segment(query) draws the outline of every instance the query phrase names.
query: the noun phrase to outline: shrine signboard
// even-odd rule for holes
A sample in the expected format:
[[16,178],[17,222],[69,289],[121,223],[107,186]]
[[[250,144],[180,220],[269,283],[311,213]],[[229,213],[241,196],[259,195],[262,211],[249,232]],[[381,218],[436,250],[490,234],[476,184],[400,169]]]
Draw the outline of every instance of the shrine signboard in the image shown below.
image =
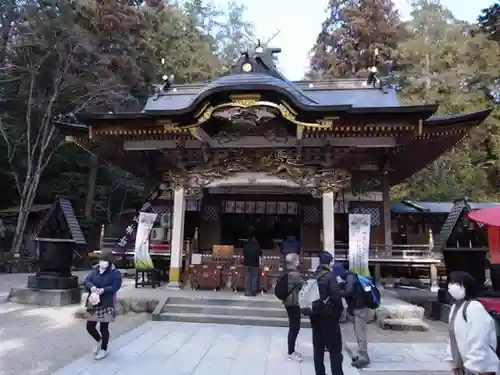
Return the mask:
[[224,202],[224,213],[231,214],[267,214],[294,215],[298,214],[298,202],[274,201],[233,201],[229,200]]
[[153,212],[152,202],[162,195],[162,191],[160,188],[156,188],[150,195],[143,204],[134,217],[131,223],[126,227],[124,235],[120,238],[118,242],[113,249],[113,253],[125,253],[132,245],[136,236],[138,225],[140,212],[148,213],[149,212]]
[[370,226],[371,218],[369,214],[349,214],[349,269],[353,272],[365,276],[370,276],[369,267],[368,268],[369,258],[370,234]]
[[135,249],[135,254],[134,258],[135,268],[139,270],[149,270],[155,268],[149,252],[149,240],[150,234],[154,224],[157,217],[157,213],[149,213],[141,212],[139,215],[139,220],[136,232]]

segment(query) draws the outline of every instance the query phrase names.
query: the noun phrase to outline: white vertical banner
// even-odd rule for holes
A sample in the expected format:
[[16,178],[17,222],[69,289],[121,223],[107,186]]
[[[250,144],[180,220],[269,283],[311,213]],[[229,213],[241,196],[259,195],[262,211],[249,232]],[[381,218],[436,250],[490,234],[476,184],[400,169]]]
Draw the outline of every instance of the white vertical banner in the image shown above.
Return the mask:
[[147,269],[153,269],[154,267],[152,260],[149,253],[149,240],[150,234],[155,222],[157,215],[156,213],[150,213],[140,212],[138,220],[135,243],[135,254],[134,258],[135,268],[140,270]]
[[370,276],[368,264],[369,262],[369,257],[371,218],[369,214],[349,214],[349,269],[353,272],[366,276]]

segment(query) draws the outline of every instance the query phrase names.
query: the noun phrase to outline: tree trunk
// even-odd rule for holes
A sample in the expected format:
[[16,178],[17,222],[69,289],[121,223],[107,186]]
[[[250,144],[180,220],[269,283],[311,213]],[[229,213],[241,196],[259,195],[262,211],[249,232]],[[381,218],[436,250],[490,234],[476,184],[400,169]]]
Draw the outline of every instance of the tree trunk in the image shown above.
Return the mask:
[[32,177],[26,179],[21,200],[19,207],[19,213],[11,249],[12,254],[16,257],[20,257],[20,253],[24,234],[29,216],[36,194],[39,183],[41,172],[39,167],[35,169]]
[[98,169],[99,168],[97,155],[91,154],[90,157],[90,169],[88,179],[88,190],[86,195],[85,210],[84,209],[86,219],[92,219],[93,213],[93,204],[95,195],[96,181]]
[[11,36],[12,26],[16,18],[16,0],[10,0],[5,2],[3,6],[0,7],[0,10],[2,10],[3,16],[1,20],[1,25],[0,46],[0,66],[2,66],[5,61],[8,46],[9,42]]

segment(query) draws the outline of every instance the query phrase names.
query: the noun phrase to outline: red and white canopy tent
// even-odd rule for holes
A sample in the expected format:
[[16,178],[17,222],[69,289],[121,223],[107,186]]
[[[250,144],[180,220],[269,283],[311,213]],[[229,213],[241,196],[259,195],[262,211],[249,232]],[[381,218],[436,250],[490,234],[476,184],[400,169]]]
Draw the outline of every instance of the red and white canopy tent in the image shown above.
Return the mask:
[[471,220],[487,226],[490,255],[490,260],[491,264],[500,264],[500,205],[485,209],[472,211],[468,213],[468,218]]

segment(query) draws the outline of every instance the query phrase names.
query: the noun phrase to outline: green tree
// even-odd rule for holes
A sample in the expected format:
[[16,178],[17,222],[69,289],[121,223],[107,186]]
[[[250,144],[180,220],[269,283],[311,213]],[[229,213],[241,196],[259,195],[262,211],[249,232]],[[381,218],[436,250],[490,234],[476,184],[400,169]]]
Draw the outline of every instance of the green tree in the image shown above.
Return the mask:
[[234,1],[230,1],[227,5],[224,15],[224,19],[216,36],[217,48],[217,54],[220,60],[221,66],[221,71],[228,71],[232,66],[240,57],[241,53],[249,50],[255,47],[256,42],[252,25],[249,21],[245,19],[245,6]]
[[131,90],[147,83],[146,66],[149,50],[144,35],[145,27],[140,12],[128,6],[124,1],[116,0],[103,3],[90,1],[83,3],[54,0],[50,1],[29,0],[20,4],[18,21],[10,26],[16,37],[11,39],[6,54],[7,66],[4,70],[3,95],[4,100],[1,135],[8,153],[14,154],[11,163],[14,181],[19,194],[20,211],[17,222],[12,247],[13,253],[19,253],[29,212],[34,201],[41,177],[52,156],[63,144],[53,122],[62,114],[75,112],[88,108],[127,101],[131,98]]
[[500,43],[500,2],[497,1],[489,7],[483,10],[478,18],[478,22],[482,32],[486,34],[492,39]]
[[212,49],[211,41],[205,36],[203,30],[198,30],[195,25],[197,18],[176,7],[164,7],[160,10],[152,8],[143,10],[152,24],[152,32],[150,36],[150,43],[154,50],[155,60],[158,64],[154,70],[156,84],[160,83],[163,75],[174,75],[176,82],[180,83],[206,80],[212,77],[219,64],[218,59]]
[[[232,30],[245,26],[242,7],[229,8],[229,19],[211,3],[192,0],[184,8],[159,0],[146,1],[122,0],[72,2],[60,0],[30,0],[26,1],[6,0],[0,3],[0,103],[0,176],[5,183],[0,206],[19,204],[20,208],[12,251],[18,253],[28,214],[34,200],[49,202],[58,194],[69,196],[73,200],[78,212],[82,211],[88,184],[89,165],[87,153],[73,146],[66,147],[54,124],[54,120],[73,121],[75,112],[86,110],[139,110],[155,84],[161,83],[162,75],[173,74],[178,82],[189,82],[213,78],[227,62],[229,53],[220,58],[218,54],[231,49],[226,45],[236,42],[223,33],[230,20],[237,25]],[[107,221],[120,211],[133,206],[144,192],[144,185],[128,173],[108,165],[101,165],[98,171],[95,204],[96,215]]]
[[[404,68],[400,74],[401,98],[404,103],[440,103],[440,114],[454,114],[481,110],[492,106],[489,90],[500,70],[500,61],[494,57],[499,55],[500,51],[497,44],[491,41],[483,34],[477,32],[477,27],[456,20],[449,10],[436,1],[421,0],[414,2],[410,21],[406,25],[408,32],[413,36],[400,44],[401,66]],[[498,184],[498,163],[496,159],[499,150],[498,133],[499,122],[497,116],[493,114],[484,124],[472,131],[468,140],[440,158],[428,167],[418,173],[393,191],[396,198],[448,200],[465,195],[477,200],[497,200]]]
[[311,52],[311,57],[309,77],[318,77],[325,78],[358,76],[365,74],[368,68],[389,62],[393,63],[397,61],[397,48],[398,42],[403,36],[399,17],[392,0],[330,0],[327,9],[328,18],[323,22],[321,31]]

